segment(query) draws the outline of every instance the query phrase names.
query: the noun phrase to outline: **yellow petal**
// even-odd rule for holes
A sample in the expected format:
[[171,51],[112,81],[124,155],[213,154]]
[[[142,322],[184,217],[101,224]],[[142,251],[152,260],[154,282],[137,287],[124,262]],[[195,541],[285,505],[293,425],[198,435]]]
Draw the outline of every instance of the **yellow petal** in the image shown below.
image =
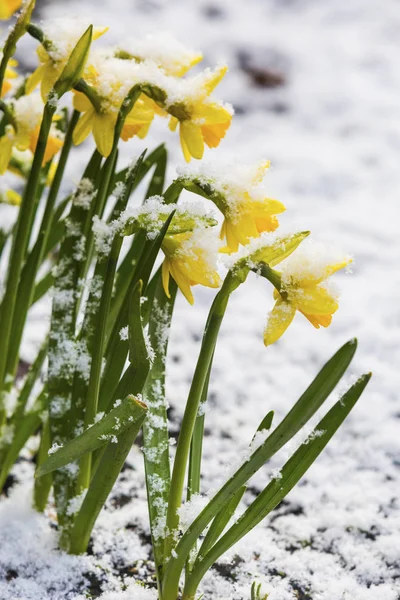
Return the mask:
[[332,319],[332,315],[315,315],[307,314],[302,311],[300,311],[309,321],[315,328],[319,329],[321,327],[319,326],[328,327],[331,323]]
[[196,106],[193,112],[193,118],[204,119],[207,125],[212,124],[219,124],[226,123],[228,127],[232,120],[232,114],[223,106],[214,102],[212,103],[203,103]]
[[253,182],[255,185],[260,184],[263,180],[265,176],[266,171],[270,168],[270,164],[271,164],[269,160],[265,160],[267,161],[262,162],[257,168],[256,172],[253,178]]
[[195,304],[194,303],[194,298],[190,288],[190,283],[188,278],[177,268],[175,259],[170,259],[170,272],[173,278],[177,284],[182,293],[191,305]]
[[95,113],[94,118],[93,133],[97,148],[101,155],[107,158],[110,154],[113,146],[114,136],[114,130],[116,121],[116,117],[105,113],[103,114]]
[[1,91],[1,97],[5,96],[12,87],[11,83],[4,79]]
[[95,111],[92,106],[92,109],[86,112],[81,115],[73,133],[73,144],[77,145],[81,144],[88,136],[91,132],[93,128],[94,119],[95,115]]
[[21,205],[22,198],[20,194],[19,194],[14,190],[9,189],[6,193],[6,197],[10,205],[17,206]]
[[99,28],[101,27],[95,27],[93,30],[93,35],[92,39],[95,40],[96,40],[103,35],[109,30],[109,27],[105,27]]
[[228,247],[230,252],[237,252],[239,247],[239,242],[235,234],[235,229],[232,225],[228,220],[225,220],[225,229],[227,244]]
[[279,223],[278,219],[274,216],[269,216],[267,217],[259,218],[255,218],[255,224],[258,232],[260,233],[267,232],[271,232],[275,231],[278,227]]
[[175,117],[171,117],[169,121],[169,128],[171,131],[175,131],[179,123],[178,119]]
[[80,112],[85,112],[91,110],[93,110],[93,106],[90,101],[84,93],[74,91],[73,94],[73,105],[74,109]]
[[54,158],[55,155],[59,152],[63,145],[63,140],[55,136],[50,135],[47,142],[44,156],[42,165],[44,165]]
[[163,262],[162,265],[162,282],[164,291],[167,297],[170,298],[169,285],[170,270],[169,269],[169,261],[167,257],[165,257]]
[[333,314],[338,309],[338,301],[329,293],[327,289],[321,286],[311,286],[307,288],[300,288],[294,291],[295,292],[290,291],[290,296],[302,312],[314,315],[324,315]]
[[183,138],[189,153],[193,158],[198,159],[202,159],[204,152],[204,143],[202,135],[200,126],[195,124],[188,120],[189,121],[183,121],[180,126],[180,132],[181,142]]
[[5,135],[0,138],[0,174],[3,175],[6,171],[11,158],[13,143],[12,137]]
[[274,199],[266,198],[260,201],[258,200],[251,200],[252,213],[254,216],[262,218],[263,217],[279,214],[285,212],[286,208],[283,203]]
[[44,69],[43,76],[41,83],[41,93],[43,101],[46,102],[48,95],[50,91],[54,86],[61,73],[62,68],[57,68],[50,64],[47,64]]
[[279,298],[269,316],[266,327],[264,331],[264,344],[267,346],[273,344],[280,338],[290,325],[294,317],[296,310],[291,304],[280,299]]
[[46,70],[46,67],[43,65],[37,68],[28,78],[26,84],[26,94],[30,94],[37,86],[42,80]]
[[200,62],[203,58],[203,54],[197,54],[199,55],[194,55],[190,62],[183,65],[178,65],[169,69],[165,69],[168,74],[177,77],[181,77],[187,73],[191,68]]
[[209,96],[212,92],[217,86],[221,81],[227,72],[229,68],[225,65],[218,68],[212,74],[206,81],[203,87],[207,92]]
[[3,0],[0,4],[0,19],[4,20],[8,20],[13,14],[16,10],[18,10],[22,3],[22,0]]
[[201,129],[204,140],[208,147],[213,148],[217,147],[222,139],[223,139],[230,124],[230,122],[225,123],[210,125],[202,125]]

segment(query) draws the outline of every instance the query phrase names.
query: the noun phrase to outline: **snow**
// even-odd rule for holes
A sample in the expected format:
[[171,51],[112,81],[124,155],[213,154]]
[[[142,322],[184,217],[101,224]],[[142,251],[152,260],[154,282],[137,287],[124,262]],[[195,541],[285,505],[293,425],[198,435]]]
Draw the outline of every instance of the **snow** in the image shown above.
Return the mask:
[[[253,274],[232,296],[218,342],[206,416],[202,492],[213,490],[225,479],[227,467],[245,453],[259,423],[269,410],[275,409],[275,427],[325,361],[349,338],[357,335],[360,345],[346,383],[358,372],[373,370],[371,382],[352,414],[301,483],[264,523],[237,545],[204,580],[205,599],[240,600],[250,598],[251,583],[256,578],[269,600],[296,600],[295,586],[306,589],[313,600],[398,600],[400,507],[398,502],[400,349],[398,204],[400,131],[400,81],[398,65],[399,4],[393,0],[339,0],[323,3],[312,0],[252,0],[245,5],[238,0],[160,0],[156,2],[86,2],[85,10],[95,5],[96,23],[111,24],[107,43],[118,44],[122,38],[169,29],[186,45],[204,50],[206,67],[224,59],[231,69],[218,88],[218,96],[233,103],[237,115],[219,149],[207,151],[207,162],[223,158],[228,165],[272,160],[266,180],[268,195],[283,202],[287,208],[277,233],[311,230],[316,240],[339,247],[355,258],[352,277],[334,274],[342,289],[340,307],[330,328],[317,331],[299,314],[277,345],[264,349],[261,332],[273,301],[269,283]],[[155,593],[130,582],[125,592],[113,566],[118,562],[126,568],[136,565],[135,577],[141,577],[150,549],[137,533],[149,534],[141,457],[135,449],[131,461],[136,470],[127,469],[122,475],[94,530],[93,557],[69,557],[56,551],[56,533],[48,526],[50,516],[35,515],[27,505],[31,494],[24,484],[15,488],[12,497],[1,501],[0,598],[27,600],[81,600],[90,583],[80,584],[96,564],[110,565],[101,600],[156,599]],[[173,408],[174,422],[182,415],[205,321],[214,291],[195,286],[196,305],[192,308],[179,296],[172,326],[166,398]],[[155,122],[145,143],[150,149],[166,139],[171,161],[168,180],[175,176],[175,165],[183,163],[176,133],[168,132],[162,119]],[[25,341],[26,357],[32,357],[44,327],[40,307],[35,307]],[[253,480],[244,500],[245,505],[283,464],[285,456],[272,460]],[[253,72],[267,67],[283,76],[284,84],[273,88],[256,86]],[[76,160],[67,169],[67,181],[78,181],[89,144],[76,149]],[[136,140],[121,147],[121,164],[144,146]],[[51,2],[42,7],[42,16],[62,16],[63,3]],[[134,499],[116,511],[112,502],[123,493]],[[13,471],[22,480],[32,474],[23,461]],[[6,581],[8,569],[22,570],[23,575]],[[68,3],[68,11],[79,11],[82,3],[75,0]],[[105,35],[96,44],[105,44]]]

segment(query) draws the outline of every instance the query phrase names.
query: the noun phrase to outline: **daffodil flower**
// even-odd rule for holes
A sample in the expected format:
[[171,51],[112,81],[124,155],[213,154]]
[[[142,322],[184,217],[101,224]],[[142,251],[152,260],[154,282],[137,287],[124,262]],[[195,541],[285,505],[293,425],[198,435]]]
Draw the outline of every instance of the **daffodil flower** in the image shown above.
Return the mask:
[[[40,83],[43,102],[45,102],[51,89],[59,78],[63,70],[67,63],[74,48],[79,39],[86,28],[82,23],[78,23],[74,20],[64,20],[59,22],[56,20],[49,31],[44,29],[46,43],[46,47],[40,45],[37,49],[37,54],[41,64],[32,74],[28,79],[26,85],[26,91],[29,95]],[[102,36],[109,29],[107,27],[93,29],[93,41]]]
[[[5,133],[0,139],[0,174],[4,174],[8,167],[12,156],[12,151],[14,147],[18,150],[24,151],[29,149],[33,153],[35,152],[38,140],[43,110],[43,105],[39,96],[23,96],[18,99],[13,101],[11,105],[11,111],[13,118],[12,124],[8,124],[5,129]],[[43,165],[47,164],[57,153],[61,148],[63,144],[63,140],[58,131],[53,127],[47,143],[44,155]]]
[[228,106],[213,100],[210,96],[215,88],[223,78],[227,71],[227,67],[223,66],[212,73],[207,73],[184,82],[188,89],[188,96],[166,108],[171,117],[169,127],[174,132],[179,124],[180,142],[186,162],[190,162],[191,158],[199,159],[203,157],[205,144],[211,148],[217,147],[231,124],[232,116],[232,109]]
[[22,4],[22,0],[1,0],[0,5],[0,20],[7,20],[19,9]]
[[[74,92],[74,98],[73,103],[75,109],[83,113],[80,118],[73,134],[73,141],[75,145],[81,144],[89,135],[92,132],[99,152],[106,157],[110,154],[112,148],[114,137],[114,131],[121,102],[116,105],[114,105],[108,101],[102,106],[101,110],[97,110],[83,93],[79,92]],[[154,103],[145,96],[141,94],[134,107],[127,117],[123,127],[120,136],[125,142],[135,135],[142,139],[146,136],[154,116]]]
[[266,197],[265,191],[261,185],[266,171],[270,165],[269,160],[256,165],[249,166],[230,164],[226,166],[203,164],[196,168],[181,169],[181,179],[185,187],[210,199],[224,215],[220,236],[222,240],[226,240],[226,247],[220,248],[222,252],[232,253],[238,251],[240,245],[246,246],[251,239],[259,237],[261,233],[274,231],[280,225],[276,215],[285,211],[285,207],[280,201]]
[[170,297],[169,288],[169,281],[170,275],[174,279],[183,294],[190,304],[194,304],[194,298],[190,287],[199,284],[207,287],[216,288],[220,286],[221,281],[216,269],[216,255],[218,254],[204,244],[203,230],[193,232],[189,232],[173,235],[166,235],[162,244],[162,249],[165,255],[164,261],[162,265],[162,279],[164,290],[167,296]]
[[[12,88],[12,84],[10,80],[14,79],[18,77],[18,75],[14,69],[19,63],[14,59],[9,59],[7,67],[5,73],[5,77],[3,83],[1,91],[1,97],[5,96],[10,90]],[[1,58],[1,52],[0,54],[0,60]]]
[[[270,314],[264,333],[264,342],[266,346],[271,345],[279,339],[290,325],[297,311],[301,312],[315,328],[327,327],[331,324],[332,316],[338,308],[338,299],[336,294],[329,290],[325,282],[335,272],[345,267],[352,261],[349,257],[337,262],[312,268],[312,263],[306,260],[301,264],[302,253],[300,251],[285,261],[283,272],[279,273],[275,272],[277,276],[281,278],[281,284],[280,291],[274,290],[275,305]],[[295,272],[298,266],[300,271]]]

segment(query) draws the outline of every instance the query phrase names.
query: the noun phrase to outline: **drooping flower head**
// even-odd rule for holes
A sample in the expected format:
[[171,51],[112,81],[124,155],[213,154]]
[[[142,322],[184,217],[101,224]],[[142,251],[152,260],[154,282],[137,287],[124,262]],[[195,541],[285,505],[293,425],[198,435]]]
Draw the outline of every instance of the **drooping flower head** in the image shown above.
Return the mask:
[[191,231],[165,236],[162,247],[165,257],[162,267],[162,279],[165,292],[169,298],[169,279],[171,275],[190,304],[195,303],[191,287],[198,284],[213,288],[217,288],[222,284],[217,269],[217,258],[218,252],[217,239],[212,229],[200,226]]
[[264,345],[270,345],[279,339],[290,325],[297,311],[301,312],[315,328],[328,327],[332,320],[332,316],[338,308],[338,295],[332,286],[328,284],[327,279],[337,271],[349,265],[352,259],[348,257],[339,256],[320,246],[311,242],[301,246],[299,250],[284,261],[280,266],[280,272],[274,272],[279,281],[279,290],[274,290],[275,305],[270,314],[264,333]]
[[[43,111],[43,103],[38,93],[30,96],[23,96],[10,102],[9,108],[13,119],[12,123],[8,124],[5,129],[5,133],[0,139],[0,174],[4,174],[8,167],[11,158],[13,147],[20,151],[29,150],[35,152],[38,140]],[[48,163],[57,153],[61,148],[63,144],[62,136],[53,123],[44,156],[43,164]]]
[[21,7],[23,0],[1,0],[0,5],[0,20],[6,20],[10,19],[13,14]]
[[211,148],[217,147],[224,136],[231,123],[233,112],[232,107],[222,103],[213,98],[211,94],[226,74],[227,66],[222,66],[213,71],[207,70],[203,73],[193,78],[182,80],[176,90],[175,94],[169,94],[167,111],[171,116],[170,129],[174,131],[179,124],[180,141],[185,160],[190,163],[191,158],[202,159],[205,145]]
[[[100,52],[91,54],[85,73],[85,79],[90,85],[96,94],[99,105],[95,107],[90,100],[81,92],[74,92],[74,108],[83,113],[74,132],[73,142],[80,145],[92,131],[99,152],[105,157],[110,154],[113,143],[115,126],[121,106],[132,87],[136,84],[142,82],[146,74],[157,72],[157,66],[139,64],[132,60],[119,59],[107,53]],[[155,114],[155,103],[142,93],[125,121],[120,137],[125,141],[136,135],[142,139],[146,136]]]
[[285,211],[285,207],[281,202],[267,197],[262,184],[265,173],[269,166],[269,161],[265,161],[257,165],[247,166],[232,164],[224,166],[204,164],[200,165],[194,169],[180,171],[183,180],[190,180],[201,189],[203,194],[214,202],[224,216],[221,232],[221,239],[226,239],[226,246],[223,250],[229,252],[237,252],[239,244],[244,245],[248,244],[252,238],[257,238],[261,233],[274,231],[279,225],[276,215]]
[[[45,38],[43,45],[39,45],[37,52],[41,64],[28,79],[26,87],[27,93],[31,93],[37,86],[40,82],[41,88],[42,100],[46,102],[47,97],[66,65],[76,44],[90,24],[89,21],[67,18],[62,18],[44,23],[42,27]],[[97,39],[105,33],[108,29],[107,27],[93,29],[93,40]]]

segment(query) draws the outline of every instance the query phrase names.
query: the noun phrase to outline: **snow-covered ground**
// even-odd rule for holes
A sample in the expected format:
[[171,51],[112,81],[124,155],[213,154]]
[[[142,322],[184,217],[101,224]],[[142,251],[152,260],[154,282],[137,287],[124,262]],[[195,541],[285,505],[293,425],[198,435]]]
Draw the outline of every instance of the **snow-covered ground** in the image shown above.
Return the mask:
[[[232,103],[237,111],[232,127],[218,150],[209,152],[207,157],[249,162],[269,157],[273,167],[267,178],[268,194],[287,204],[281,223],[295,230],[311,229],[314,239],[340,246],[355,257],[353,276],[338,276],[342,289],[341,306],[329,329],[316,331],[300,315],[279,343],[266,349],[262,342],[263,327],[272,304],[271,292],[265,281],[252,276],[233,296],[218,344],[212,381],[204,453],[204,491],[213,489],[247,445],[262,417],[273,407],[279,420],[308,384],[315,372],[343,342],[356,335],[360,346],[349,376],[371,370],[375,374],[364,396],[328,448],[281,507],[228,555],[204,582],[205,598],[249,599],[252,580],[261,582],[269,600],[398,600],[400,596],[400,509],[399,505],[400,417],[398,394],[400,387],[400,245],[399,241],[400,137],[399,3],[395,0],[203,0],[95,0],[39,3],[42,18],[86,11],[98,25],[110,25],[108,43],[145,32],[169,30],[185,43],[203,50],[207,67],[226,59],[231,70],[219,88],[219,96]],[[148,530],[140,451],[135,449],[114,493],[94,532],[93,556],[73,558],[57,553],[55,535],[46,518],[30,511],[27,484],[21,483],[0,504],[0,598],[7,600],[77,600],[85,597],[84,589],[103,590],[102,600],[152,599],[154,594],[133,584],[123,593],[114,567],[136,577],[148,572]],[[212,292],[198,288],[194,309],[180,297],[172,330],[168,392],[175,419],[181,416]],[[146,143],[150,148],[165,138],[171,149],[171,177],[182,160],[176,137],[161,123],[152,130]],[[274,459],[252,483],[259,490],[271,470],[281,465]],[[28,333],[26,351],[28,356],[42,324],[36,320]],[[25,461],[16,466],[16,475],[22,483],[32,467]],[[71,180],[79,176],[83,148],[70,168]],[[141,149],[138,141],[125,148],[123,160]]]

